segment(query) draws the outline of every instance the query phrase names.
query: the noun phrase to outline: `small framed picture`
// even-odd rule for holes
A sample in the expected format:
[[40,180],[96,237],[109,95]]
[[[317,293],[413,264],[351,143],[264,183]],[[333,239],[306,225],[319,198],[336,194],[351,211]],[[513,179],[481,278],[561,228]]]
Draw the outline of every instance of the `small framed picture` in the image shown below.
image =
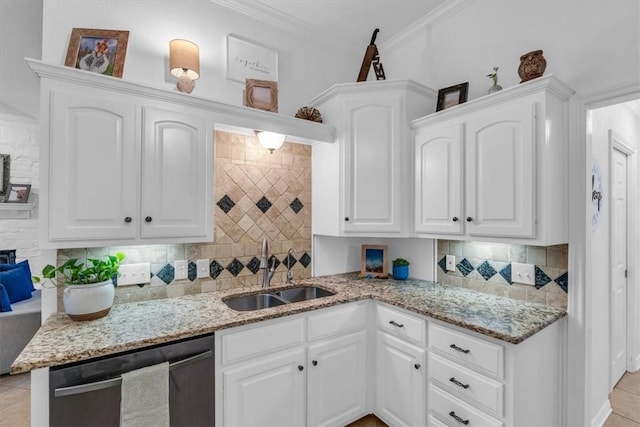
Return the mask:
[[73,27],[65,61],[65,66],[73,67],[92,72],[121,78],[123,74],[124,64],[129,35],[129,31],[76,28]]
[[467,101],[468,85],[470,83],[466,82],[457,85],[441,89],[438,92],[437,106],[436,111],[440,111],[463,103]]
[[388,278],[388,247],[385,245],[362,245],[361,260],[361,277],[375,277]]
[[245,105],[248,107],[260,109],[278,113],[278,87],[277,82],[273,81],[246,79],[245,100]]
[[27,203],[28,201],[31,185],[29,184],[9,184],[9,186],[5,200],[5,202],[10,203]]

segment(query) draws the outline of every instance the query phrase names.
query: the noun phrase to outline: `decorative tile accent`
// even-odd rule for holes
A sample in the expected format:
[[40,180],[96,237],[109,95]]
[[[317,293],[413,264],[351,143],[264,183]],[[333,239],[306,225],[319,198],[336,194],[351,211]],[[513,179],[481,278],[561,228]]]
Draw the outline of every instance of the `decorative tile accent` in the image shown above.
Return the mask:
[[478,266],[476,270],[477,270],[480,275],[486,280],[488,280],[496,274],[497,274],[496,270],[486,261],[483,262],[483,263]]
[[290,206],[293,211],[294,211],[297,215],[300,211],[304,206],[302,202],[296,197],[291,203],[289,206]]
[[260,261],[258,258],[254,257],[253,257],[246,266],[253,274],[256,274],[259,270],[260,265]]
[[539,289],[549,283],[551,280],[543,270],[536,265],[535,268],[535,285],[536,289]]
[[283,263],[288,269],[290,269],[297,263],[296,258],[289,254],[284,258]]
[[228,213],[235,205],[234,201],[227,195],[224,195],[217,203],[218,206],[226,213]]
[[220,274],[224,269],[224,267],[214,260],[210,263],[210,267],[209,272],[210,270],[210,277],[215,280]]
[[306,268],[309,266],[312,260],[308,253],[305,252],[299,260],[300,263]]
[[446,266],[446,256],[444,256],[438,261],[438,265],[444,273],[447,273]]
[[197,264],[192,261],[191,260],[188,264],[188,278],[190,281],[194,281],[197,277]]
[[173,281],[175,276],[175,272],[174,267],[170,264],[166,264],[156,275],[157,277],[161,279],[164,283],[169,284]]
[[265,197],[263,196],[256,204],[257,207],[264,213],[265,213],[270,209],[272,205],[270,201]]
[[456,266],[458,269],[462,274],[462,275],[466,277],[468,275],[474,270],[473,265],[465,258],[463,258]]
[[235,258],[227,265],[226,269],[235,277],[237,277],[240,272],[244,269],[244,265],[236,258]]
[[501,269],[499,273],[510,285],[513,284],[512,279],[512,274],[511,265],[510,263],[508,264],[502,269]]
[[554,280],[566,294],[567,292],[568,294],[568,282],[569,284],[568,275],[568,271],[563,274]]

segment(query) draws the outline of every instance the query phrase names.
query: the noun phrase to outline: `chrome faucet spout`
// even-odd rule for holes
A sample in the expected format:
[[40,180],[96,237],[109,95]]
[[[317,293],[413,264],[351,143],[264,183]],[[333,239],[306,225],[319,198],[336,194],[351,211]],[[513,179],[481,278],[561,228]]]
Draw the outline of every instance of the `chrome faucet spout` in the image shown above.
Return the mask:
[[[260,265],[259,267],[263,274],[262,281],[262,288],[268,288],[270,284],[272,278],[275,273],[275,260],[270,258],[268,252],[268,243],[266,239],[263,239],[260,258]],[[271,262],[272,260],[271,267],[269,265],[270,260]]]
[[285,283],[289,284],[292,283],[293,275],[291,271],[292,262],[292,253],[296,255],[297,257],[297,253],[294,248],[290,248],[288,251],[287,260],[287,268],[286,279]]

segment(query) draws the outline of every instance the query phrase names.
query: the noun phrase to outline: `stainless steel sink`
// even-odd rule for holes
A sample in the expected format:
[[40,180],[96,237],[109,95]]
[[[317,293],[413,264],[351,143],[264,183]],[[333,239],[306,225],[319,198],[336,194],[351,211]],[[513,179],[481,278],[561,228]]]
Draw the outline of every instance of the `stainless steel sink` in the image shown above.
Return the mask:
[[275,294],[288,301],[292,303],[297,302],[329,296],[335,295],[334,293],[318,287],[309,286],[307,287],[303,287],[288,289],[283,290],[275,292]]
[[312,286],[303,286],[301,287],[279,290],[268,293],[263,292],[258,294],[233,297],[224,299],[225,304],[235,311],[251,311],[279,306],[290,303],[294,303],[319,298],[335,295],[333,292],[320,288]]

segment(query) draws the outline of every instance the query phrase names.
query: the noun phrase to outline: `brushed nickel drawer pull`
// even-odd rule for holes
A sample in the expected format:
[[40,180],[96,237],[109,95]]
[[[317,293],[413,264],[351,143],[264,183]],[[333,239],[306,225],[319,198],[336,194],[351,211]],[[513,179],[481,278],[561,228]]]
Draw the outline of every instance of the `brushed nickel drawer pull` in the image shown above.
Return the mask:
[[452,411],[448,414],[452,417],[459,423],[466,425],[470,424],[468,418],[467,420],[463,419],[457,415],[456,415],[454,411]]
[[454,344],[451,344],[449,347],[459,352],[466,354],[470,353],[470,350],[468,349],[464,349]]
[[400,328],[404,327],[404,325],[396,322],[394,320],[390,320],[392,321],[388,321],[390,322],[388,323],[392,325]]
[[452,377],[448,380],[451,382],[456,385],[465,389],[467,389],[471,386],[468,384],[464,384],[461,382],[455,379],[455,377]]

